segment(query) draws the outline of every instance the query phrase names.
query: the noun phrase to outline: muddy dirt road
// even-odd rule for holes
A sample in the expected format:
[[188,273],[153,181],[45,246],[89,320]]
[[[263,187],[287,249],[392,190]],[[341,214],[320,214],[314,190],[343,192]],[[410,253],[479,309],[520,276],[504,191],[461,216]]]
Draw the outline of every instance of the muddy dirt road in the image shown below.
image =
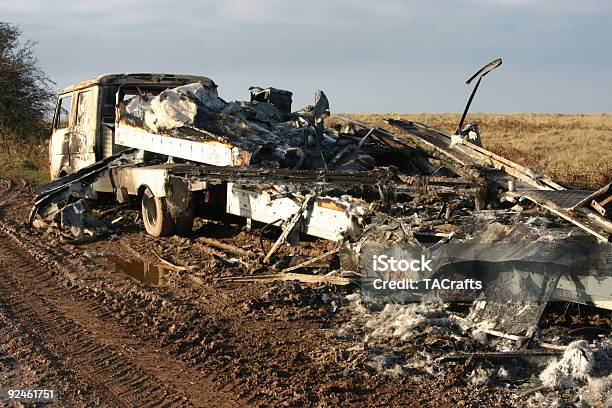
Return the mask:
[[[51,406],[151,407],[302,406],[515,406],[512,397],[499,387],[472,384],[467,375],[470,368],[460,364],[435,375],[419,371],[403,376],[388,375],[372,367],[363,357],[363,350],[355,347],[355,338],[339,335],[340,329],[353,319],[345,297],[357,289],[293,283],[219,283],[216,277],[247,272],[246,267],[220,248],[205,244],[210,237],[228,244],[235,243],[248,252],[259,252],[258,233],[239,226],[197,225],[192,237],[158,239],[146,235],[138,224],[109,239],[85,245],[68,245],[52,234],[31,229],[25,226],[34,187],[18,179],[0,179],[0,379],[2,387],[54,389],[58,397]],[[306,254],[331,249],[326,243],[303,242],[298,250]],[[186,268],[159,268],[159,257]],[[126,210],[124,217],[135,217],[138,211]]]

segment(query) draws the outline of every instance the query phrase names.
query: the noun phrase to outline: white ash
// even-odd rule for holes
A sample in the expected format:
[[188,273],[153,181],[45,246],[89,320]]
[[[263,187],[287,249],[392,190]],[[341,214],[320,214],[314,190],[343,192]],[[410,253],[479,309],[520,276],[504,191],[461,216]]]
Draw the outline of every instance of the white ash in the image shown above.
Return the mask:
[[543,370],[539,377],[545,387],[552,388],[575,388],[588,380],[589,376],[593,369],[595,360],[593,352],[590,349],[587,341],[581,340],[570,343],[560,359],[552,362]]
[[453,325],[453,321],[451,317],[444,309],[444,305],[434,304],[415,303],[406,305],[394,304],[387,304],[381,312],[375,314],[365,323],[365,327],[369,330],[366,340],[374,339],[397,338],[402,341],[406,341],[416,334],[418,329],[428,326],[449,327]]
[[[571,342],[560,359],[552,361],[542,372],[539,377],[545,387],[551,388],[572,389],[581,387],[578,394],[585,406],[612,406],[609,402],[612,398],[610,394],[611,382],[610,373],[612,369],[612,342],[608,339],[597,343],[593,351],[585,340]],[[593,404],[589,402],[599,400],[607,404]]]
[[607,375],[607,376],[599,378],[589,378],[588,383],[579,389],[578,392],[579,401],[577,405],[584,408],[589,407],[612,407],[612,374]]
[[497,378],[502,379],[510,379],[511,377],[510,373],[509,372],[506,368],[502,366],[497,371]]
[[361,296],[359,293],[354,293],[346,296],[345,299],[350,302],[349,303],[348,308],[354,313],[360,315],[364,315],[368,313],[368,312],[364,305],[363,304]]
[[472,384],[479,385],[483,385],[489,383],[491,379],[491,375],[494,370],[492,369],[484,369],[480,367],[476,367],[468,376]]
[[[446,305],[439,301],[429,301],[421,303],[401,304],[386,304],[382,310],[378,311],[369,310],[360,294],[350,294],[345,299],[349,301],[347,307],[353,314],[353,320],[343,325],[337,335],[346,339],[354,339],[357,344],[350,349],[355,350],[361,350],[368,355],[368,365],[386,374],[393,375],[407,375],[414,370],[424,371],[434,375],[437,367],[432,355],[423,350],[407,355],[394,349],[390,344],[396,341],[406,342],[429,327],[436,327],[449,328],[451,332],[461,331],[460,324],[450,313],[445,310]],[[454,333],[458,341],[462,338]]]
[[560,408],[564,405],[560,397],[556,395],[543,394],[539,392],[537,392],[528,399],[525,405],[530,408]]

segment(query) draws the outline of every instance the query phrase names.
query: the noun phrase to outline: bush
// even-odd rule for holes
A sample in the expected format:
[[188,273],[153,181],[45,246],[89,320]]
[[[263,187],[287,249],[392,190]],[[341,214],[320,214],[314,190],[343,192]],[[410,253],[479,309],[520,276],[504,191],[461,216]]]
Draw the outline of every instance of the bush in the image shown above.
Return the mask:
[[34,52],[36,43],[30,40],[22,41],[20,28],[5,22],[0,22],[0,142],[3,148],[0,152],[4,157],[4,161],[14,161],[15,165],[21,160],[35,166],[42,171],[48,168],[48,157],[47,141],[50,130],[50,119],[53,105],[54,93],[50,86],[54,84],[38,66],[38,61]]
[[0,130],[4,133],[18,133],[25,134],[31,131],[38,132],[44,120],[51,110],[51,105],[54,94],[51,88],[52,82],[38,66],[38,61],[34,54],[35,42],[28,40],[24,42],[20,41],[21,31],[17,27],[5,22],[0,22]]

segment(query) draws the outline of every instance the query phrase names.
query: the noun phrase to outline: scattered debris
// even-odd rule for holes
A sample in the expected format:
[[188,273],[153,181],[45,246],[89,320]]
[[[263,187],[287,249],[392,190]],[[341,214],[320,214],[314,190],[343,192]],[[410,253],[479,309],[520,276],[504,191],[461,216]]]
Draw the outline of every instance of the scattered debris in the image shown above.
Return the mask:
[[281,234],[272,247],[265,256],[263,260],[264,263],[268,263],[271,257],[276,251],[286,240],[289,235],[294,229],[302,217],[303,214],[314,199],[316,197],[313,195],[307,195],[304,200],[299,210],[294,214],[289,222],[284,226]]
[[[469,383],[484,385],[513,382],[513,366],[487,367],[489,361],[551,357],[560,351],[538,348],[538,323],[550,300],[560,299],[612,309],[610,184],[597,191],[568,189],[545,176],[485,149],[478,124],[464,121],[481,79],[502,62],[495,59],[468,80],[476,82],[456,131],[452,136],[420,123],[394,119],[386,121],[397,133],[338,115],[343,124],[325,127],[331,114],[329,101],[324,92],[316,90],[314,104],[292,111],[292,92],[271,88],[250,87],[250,101],[227,102],[220,98],[213,80],[167,79],[143,83],[122,76],[120,87],[112,76],[94,83],[116,96],[113,116],[104,120],[114,143],[100,160],[78,168],[40,189],[30,216],[30,224],[81,241],[126,232],[132,219],[141,221],[152,236],[188,235],[182,245],[198,248],[217,264],[231,267],[231,276],[216,277],[219,282],[262,282],[293,281],[330,287],[360,284],[361,293],[347,299],[362,324],[357,350],[367,356],[358,361],[400,376],[416,369],[434,373],[448,365],[464,365]],[[381,250],[435,255],[432,269],[422,276],[429,280],[459,276],[466,281],[478,278],[487,284],[463,299],[443,298],[451,292],[416,293],[415,297],[372,299],[366,289],[377,276],[366,264]],[[587,401],[594,390],[608,387],[603,380],[590,378],[599,356],[586,341],[568,344],[560,360],[552,363],[540,375],[543,389],[592,387],[583,391]],[[224,221],[235,215],[243,219],[273,243],[269,249],[257,250],[210,237],[192,237],[195,216]],[[286,247],[300,243],[300,235],[333,241],[300,263]],[[172,262],[154,252],[162,265],[144,268],[143,278],[161,279],[162,271],[193,272],[194,268]],[[121,205],[95,213],[91,209],[99,193],[113,193]],[[140,199],[142,218],[121,212]],[[281,257],[298,262],[270,274]],[[448,303],[461,303],[466,311],[462,314],[451,311]],[[542,390],[532,388],[528,393],[535,401]],[[313,273],[293,273],[304,268],[315,269]],[[329,265],[312,268],[325,258]]]
[[250,282],[259,281],[263,282],[272,281],[297,281],[307,283],[312,283],[340,285],[341,286],[348,285],[354,282],[352,279],[333,275],[315,275],[294,273],[284,272],[271,274],[261,274],[246,276],[234,276],[217,278],[216,280],[220,281],[243,282]]
[[612,348],[609,343],[602,345],[595,351],[590,348],[588,342],[584,340],[577,340],[568,345],[560,359],[552,362],[545,368],[539,376],[543,386],[550,388],[577,388],[588,381],[595,370],[609,373],[612,368]]
[[556,388],[576,388],[576,381],[585,382],[588,378],[593,366],[593,354],[585,341],[580,340],[570,344],[564,353],[561,359],[552,363],[541,373],[539,377],[545,387]]
[[334,249],[330,251],[329,251],[298,264],[286,268],[281,272],[285,273],[298,269],[310,266],[310,265],[314,264],[323,259],[329,257],[338,253],[339,249]]
[[213,238],[205,237],[197,237],[198,241],[202,243],[216,248],[222,250],[226,251],[240,257],[248,258],[252,258],[256,255],[251,251],[249,251],[231,244],[226,243]]
[[585,385],[578,390],[579,406],[588,407],[608,407],[612,406],[612,374],[608,374],[607,376],[596,378],[589,378],[586,385]]
[[166,268],[176,271],[187,271],[195,269],[192,267],[184,266],[175,264],[167,260],[156,254],[155,254],[159,260]]

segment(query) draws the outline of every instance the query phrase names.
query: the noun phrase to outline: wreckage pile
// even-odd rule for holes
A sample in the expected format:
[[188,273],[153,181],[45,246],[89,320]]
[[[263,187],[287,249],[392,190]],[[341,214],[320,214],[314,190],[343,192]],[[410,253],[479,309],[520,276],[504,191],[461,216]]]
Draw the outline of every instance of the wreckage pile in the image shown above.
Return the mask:
[[612,401],[612,343],[609,337],[601,336],[591,342],[584,340],[566,340],[562,342],[544,333],[539,333],[532,348],[518,348],[509,338],[491,337],[475,328],[456,311],[449,310],[449,305],[436,300],[429,300],[418,303],[403,304],[389,303],[383,305],[365,301],[359,294],[350,294],[346,299],[355,318],[340,328],[337,336],[352,345],[349,349],[356,354],[353,359],[378,371],[393,376],[410,376],[417,372],[425,372],[433,376],[443,376],[453,372],[464,372],[467,382],[476,385],[495,386],[515,390],[508,404],[512,406],[560,406],[601,407],[608,407]]
[[[144,156],[134,150],[143,148],[138,139],[117,139],[130,149],[71,176],[71,183],[56,183],[42,188],[30,220],[42,226],[57,225],[80,240],[88,229],[103,228],[112,230],[114,224],[89,215],[86,200],[88,187],[94,182],[101,169],[171,163],[181,167],[181,175],[192,182],[224,180],[274,191],[276,196],[290,196],[302,203],[298,212],[285,221],[281,237],[264,259],[266,265],[279,244],[300,241],[295,229],[311,199],[326,200],[326,205],[342,207],[356,228],[348,229],[332,253],[340,252],[340,271],[310,282],[346,284],[359,276],[363,291],[358,301],[380,306],[381,298],[372,295],[372,270],[364,267],[373,254],[391,249],[393,253],[426,253],[438,261],[430,274],[420,278],[477,277],[486,282],[486,288],[460,301],[473,303],[468,313],[462,317],[446,312],[446,306],[400,305],[420,298],[388,295],[379,315],[367,321],[366,343],[390,336],[411,342],[420,327],[444,327],[445,335],[466,346],[462,352],[473,353],[481,342],[498,354],[538,345],[538,323],[548,301],[557,298],[610,307],[611,245],[612,223],[609,219],[612,189],[609,184],[597,191],[567,189],[548,178],[486,150],[481,145],[476,123],[451,136],[419,123],[390,119],[387,124],[399,130],[398,134],[339,116],[344,123],[325,128],[325,121],[331,114],[326,94],[317,90],[314,105],[291,112],[291,92],[268,88],[251,88],[251,101],[226,102],[217,96],[215,89],[196,83],[160,92],[135,96],[118,106],[117,126],[178,140],[191,148],[168,152],[151,144]],[[568,355],[542,373],[541,383],[551,387],[569,383],[567,377],[578,377],[582,386],[595,363],[593,351],[584,351],[587,360],[574,369],[571,354],[596,345],[567,346]],[[198,143],[231,146],[233,156],[221,167],[217,157],[197,156]],[[425,360],[399,364],[399,371],[431,365],[433,356],[425,356]],[[286,279],[300,279],[297,274],[287,274]],[[265,275],[261,279],[276,279],[279,275]],[[234,280],[258,279],[252,275]],[[607,344],[601,338],[596,347]]]
[[[345,124],[325,128],[325,121],[330,115],[329,103],[323,91],[316,91],[314,104],[291,113],[291,92],[271,88],[251,88],[251,101],[227,102],[218,97],[215,86],[194,83],[152,94],[137,95],[119,104],[116,119],[117,143],[130,148],[42,188],[30,218],[38,226],[57,225],[78,239],[97,229],[112,234],[113,224],[90,216],[84,197],[92,196],[92,185],[105,169],[172,163],[174,170],[191,183],[224,180],[276,191],[276,196],[291,196],[303,202],[308,197],[320,199],[320,205],[339,206],[352,221],[342,240],[343,268],[358,272],[361,255],[372,245],[408,244],[421,251],[434,244],[495,245],[503,250],[493,253],[482,248],[461,261],[498,262],[551,262],[566,268],[579,267],[582,275],[610,276],[610,265],[594,265],[588,261],[598,256],[608,262],[612,224],[608,217],[612,191],[609,184],[597,192],[566,189],[550,179],[488,151],[480,146],[480,135],[476,124],[470,124],[459,134],[450,136],[422,124],[390,119],[388,124],[402,131],[401,135],[341,117]],[[194,163],[194,150],[211,143],[229,146],[239,166],[209,166],[220,159],[216,154],[203,155],[202,161]],[[565,270],[549,271],[539,283],[543,290],[537,295],[539,303],[546,304]],[[604,245],[581,250],[576,259],[556,260],[567,246],[598,242]],[[517,335],[531,336],[542,308],[538,307],[521,327],[510,331]],[[498,312],[482,306],[474,314],[482,321],[491,320]],[[159,134],[144,155],[133,149],[141,148],[141,139]],[[160,147],[166,138],[178,140],[183,148]],[[140,132],[123,140],[121,134],[124,129],[135,129]],[[301,217],[299,211],[289,232],[295,232]],[[508,331],[507,327],[492,325],[491,331]],[[446,264],[457,263],[455,254]],[[296,243],[299,238],[292,234],[291,241]],[[522,245],[507,246],[521,241]]]
[[[330,115],[328,99],[322,91],[317,91],[314,104],[293,112],[289,112],[291,101],[278,101],[280,94],[285,96],[291,92],[268,88],[265,101],[256,99],[262,91],[259,87],[252,89],[253,101],[238,101],[227,103],[216,95],[216,89],[195,83],[163,91],[157,96],[149,95],[135,96],[120,106],[122,120],[125,124],[143,128],[153,133],[176,137],[180,139],[203,142],[216,140],[245,150],[249,156],[248,165],[263,164],[276,167],[298,169],[325,169],[331,171],[369,170],[375,167],[375,159],[360,149],[355,138],[341,137],[323,126],[324,120]],[[180,150],[175,158],[189,159],[188,155],[182,158]]]

